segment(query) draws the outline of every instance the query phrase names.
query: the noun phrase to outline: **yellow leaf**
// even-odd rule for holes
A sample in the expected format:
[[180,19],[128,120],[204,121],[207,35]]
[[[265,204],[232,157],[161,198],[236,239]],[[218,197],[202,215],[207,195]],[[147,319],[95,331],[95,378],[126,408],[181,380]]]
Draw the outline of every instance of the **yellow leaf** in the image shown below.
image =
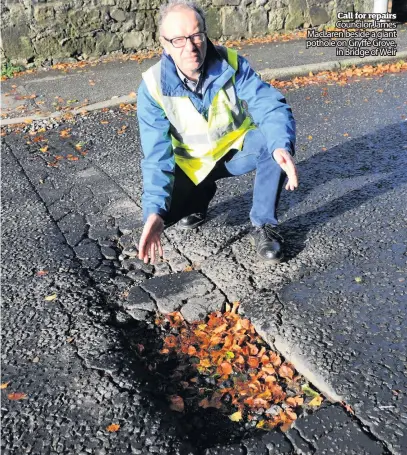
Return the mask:
[[48,146],[43,146],[45,147],[40,148],[40,151],[44,153],[47,152],[48,148]]
[[110,426],[106,427],[106,429],[108,432],[116,432],[120,429],[120,425],[118,424],[113,424],[109,425]]
[[51,295],[45,297],[44,300],[48,301],[52,301],[56,299],[57,298],[57,294],[55,293]]
[[230,420],[234,422],[238,422],[238,421],[242,420],[242,413],[240,410],[236,412],[229,416]]
[[7,388],[11,381],[3,383],[0,385],[0,389],[3,389]]
[[310,406],[319,407],[321,404],[323,400],[323,398],[319,395],[314,398],[307,404]]
[[308,140],[312,140],[313,139],[312,135],[309,135],[308,138]]
[[99,123],[104,124],[108,124],[109,122],[105,120],[103,120]]

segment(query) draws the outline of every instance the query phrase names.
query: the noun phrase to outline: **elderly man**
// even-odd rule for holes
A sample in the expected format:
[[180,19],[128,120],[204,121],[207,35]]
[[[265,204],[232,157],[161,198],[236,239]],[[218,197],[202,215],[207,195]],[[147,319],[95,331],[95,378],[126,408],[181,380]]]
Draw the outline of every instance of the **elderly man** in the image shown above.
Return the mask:
[[263,260],[279,263],[283,256],[280,234],[276,232],[277,221],[276,210],[281,190],[287,177],[286,190],[295,190],[298,185],[297,171],[292,158],[295,144],[295,124],[291,110],[280,93],[268,84],[261,81],[245,59],[230,49],[213,45],[207,36],[203,11],[194,4],[183,1],[174,1],[161,9],[160,40],[164,50],[161,60],[144,73],[138,93],[138,116],[143,153],[142,168],[144,190],[142,199],[144,227],[139,243],[139,259],[154,262],[156,254],[163,255],[160,237],[165,228],[179,221],[179,227],[191,230],[205,221],[209,204],[216,191],[216,179],[240,175],[256,169],[250,219],[253,226],[250,240]]

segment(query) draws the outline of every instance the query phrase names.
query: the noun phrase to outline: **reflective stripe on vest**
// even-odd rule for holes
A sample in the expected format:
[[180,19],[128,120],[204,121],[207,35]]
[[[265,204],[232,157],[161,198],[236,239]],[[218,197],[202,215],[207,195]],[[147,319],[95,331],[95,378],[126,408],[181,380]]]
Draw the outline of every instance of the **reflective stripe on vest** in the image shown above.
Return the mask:
[[[170,131],[176,162],[192,181],[197,184],[204,180],[218,161],[231,149],[241,150],[246,132],[255,127],[245,112],[237,98],[234,85],[235,75],[230,79],[215,96],[208,110],[208,121],[198,112],[188,96],[163,96],[161,89],[161,60],[143,74],[143,78],[151,95],[163,109],[171,125]],[[230,66],[237,71],[238,65],[238,56],[236,51],[227,48],[227,59]]]

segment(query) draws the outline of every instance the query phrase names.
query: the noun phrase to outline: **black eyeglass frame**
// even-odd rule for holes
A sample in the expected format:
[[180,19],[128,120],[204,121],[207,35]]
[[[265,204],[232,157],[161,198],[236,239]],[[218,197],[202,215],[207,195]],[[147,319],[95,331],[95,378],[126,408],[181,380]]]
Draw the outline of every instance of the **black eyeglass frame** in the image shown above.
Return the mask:
[[[166,41],[171,43],[174,48],[180,48],[185,47],[186,43],[189,38],[193,45],[198,44],[200,44],[204,42],[207,37],[207,33],[205,31],[203,32],[198,32],[189,36],[181,36],[170,39],[167,39],[167,38],[163,36],[163,37]],[[185,39],[185,43],[181,46],[175,46],[173,42],[174,40],[181,39],[181,38]],[[202,39],[201,43],[194,43],[193,39],[192,38],[199,35],[203,35],[203,39]]]

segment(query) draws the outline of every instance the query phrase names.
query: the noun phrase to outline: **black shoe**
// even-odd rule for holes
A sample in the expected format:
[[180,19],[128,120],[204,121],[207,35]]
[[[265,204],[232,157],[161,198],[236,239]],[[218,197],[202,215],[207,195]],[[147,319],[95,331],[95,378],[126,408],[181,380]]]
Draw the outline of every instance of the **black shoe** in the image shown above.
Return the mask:
[[269,262],[276,263],[276,264],[282,261],[283,255],[281,244],[284,241],[280,234],[278,234],[273,226],[269,225],[265,225],[261,227],[255,227],[251,233],[249,239],[252,245],[256,247],[257,254],[264,260]]
[[181,219],[179,223],[179,227],[182,229],[193,229],[204,223],[206,219],[206,212],[198,212],[185,217]]

